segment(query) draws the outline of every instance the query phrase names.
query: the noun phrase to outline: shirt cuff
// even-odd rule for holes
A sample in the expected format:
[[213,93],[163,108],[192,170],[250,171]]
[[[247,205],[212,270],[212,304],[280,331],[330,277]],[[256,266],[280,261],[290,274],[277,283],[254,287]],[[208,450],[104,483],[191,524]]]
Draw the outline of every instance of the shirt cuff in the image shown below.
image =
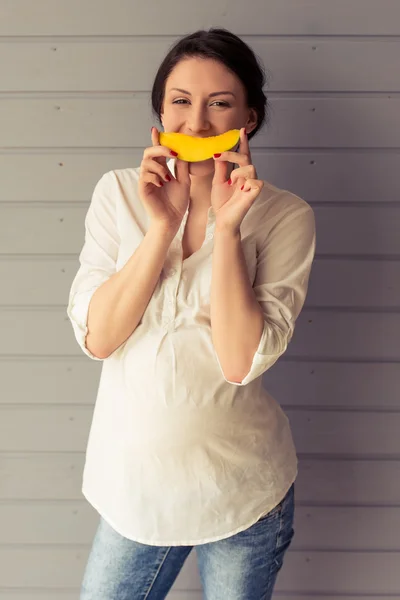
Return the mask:
[[93,295],[97,288],[97,287],[87,291],[77,293],[70,299],[67,310],[67,313],[72,325],[76,340],[84,353],[91,359],[101,361],[105,359],[97,357],[90,352],[86,346],[86,337],[88,333],[87,320],[89,304]]
[[[225,381],[233,385],[240,386],[246,385],[262,375],[266,371],[271,367],[286,350],[289,342],[292,336],[292,330],[289,335],[284,338],[277,333],[272,324],[264,320],[264,326],[258,347],[254,355],[250,370],[241,382],[233,381],[228,380],[225,376],[217,354],[217,360]],[[278,350],[272,354],[267,354],[271,347]],[[276,338],[272,341],[272,337]]]

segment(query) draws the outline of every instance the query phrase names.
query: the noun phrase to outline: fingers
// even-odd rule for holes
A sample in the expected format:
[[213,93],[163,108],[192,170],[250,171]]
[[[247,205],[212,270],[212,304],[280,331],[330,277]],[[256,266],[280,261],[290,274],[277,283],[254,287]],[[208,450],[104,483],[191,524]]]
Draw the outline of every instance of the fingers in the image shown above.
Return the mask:
[[245,181],[241,189],[244,192],[257,191],[257,195],[261,190],[264,186],[264,182],[261,180],[255,180],[251,179],[246,181]]
[[179,159],[176,159],[175,164],[175,170],[176,180],[180,183],[184,183],[190,186],[189,164],[187,161],[183,161]]
[[240,131],[240,143],[239,152],[250,157],[250,152],[248,139],[245,126]]
[[151,183],[158,187],[162,187],[164,184],[161,180],[160,176],[150,171],[141,170],[141,174],[140,179],[143,184],[147,183]]
[[166,164],[166,159],[177,155],[173,154],[171,150],[165,146],[159,145],[159,133],[157,128],[153,127],[151,133],[152,146],[145,149],[144,154],[145,159],[149,158],[158,159],[159,164]]
[[144,159],[151,158],[157,158],[161,164],[165,164],[166,157],[171,158],[171,154],[169,149],[159,144],[159,133],[156,127],[152,127],[151,132],[151,136],[152,146],[145,148],[144,155]]
[[243,178],[248,179],[257,180],[257,175],[255,167],[253,165],[249,165],[244,167],[240,167],[231,171],[230,178],[233,186],[237,181],[238,179]]
[[151,182],[155,181],[158,183],[159,181],[166,182],[170,182],[173,178],[167,166],[165,166],[157,162],[153,159],[149,158],[150,159],[143,159],[141,165],[141,173],[144,181],[147,177]]
[[164,183],[170,182],[173,178],[166,163],[167,158],[171,158],[171,151],[167,147],[159,145],[159,132],[156,127],[152,127],[151,136],[152,146],[145,149],[141,165],[141,178],[144,183],[152,183],[158,187],[162,187]]
[[228,166],[229,168],[228,162],[224,161],[225,162],[216,162],[214,166],[215,166],[213,180],[212,179],[212,184],[223,184],[227,181],[228,171]]
[[246,166],[251,164],[250,156],[237,152],[227,151],[221,153],[220,157],[213,157],[216,162],[223,162],[225,161],[240,165],[241,166]]
[[153,126],[151,129],[151,135],[152,145],[155,146],[160,145],[159,142],[159,133],[157,128]]

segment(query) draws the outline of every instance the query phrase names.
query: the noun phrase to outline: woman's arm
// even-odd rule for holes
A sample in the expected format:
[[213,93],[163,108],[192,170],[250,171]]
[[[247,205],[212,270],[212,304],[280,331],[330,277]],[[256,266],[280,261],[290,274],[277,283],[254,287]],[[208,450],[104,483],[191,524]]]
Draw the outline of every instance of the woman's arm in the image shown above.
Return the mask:
[[153,293],[165,261],[167,252],[176,232],[166,231],[154,225],[147,232],[142,242],[121,270],[117,272],[97,289],[93,296],[89,305],[88,320],[88,334],[86,338],[87,348],[95,355],[100,358],[105,359],[126,340],[133,333],[144,313]]
[[285,209],[281,216],[269,214],[270,221],[277,221],[271,229],[267,223],[258,225],[266,232],[260,244],[256,277],[252,287],[250,283],[240,242],[240,237],[216,232],[213,260],[211,295],[211,316],[212,336],[217,358],[224,377],[228,382],[237,385],[246,385],[270,368],[286,350],[294,332],[295,324],[304,304],[316,245],[315,219],[313,210],[308,204],[295,202],[293,210]]
[[136,328],[150,300],[164,264],[169,246],[177,232],[173,229],[167,231],[165,227],[157,224],[151,225],[143,240],[123,267],[117,273],[116,266],[121,242],[117,226],[116,200],[118,189],[115,173],[112,171],[105,174],[96,185],[85,220],[85,242],[80,254],[80,267],[71,286],[67,312],[72,323],[76,338],[83,352],[94,360],[103,360],[107,358],[123,344]]

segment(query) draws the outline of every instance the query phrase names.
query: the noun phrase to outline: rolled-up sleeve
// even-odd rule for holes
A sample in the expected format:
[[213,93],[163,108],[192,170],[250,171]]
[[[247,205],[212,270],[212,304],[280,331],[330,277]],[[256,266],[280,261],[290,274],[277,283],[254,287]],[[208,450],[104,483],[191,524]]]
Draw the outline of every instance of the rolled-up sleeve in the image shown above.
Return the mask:
[[68,301],[67,314],[71,322],[76,339],[83,352],[93,360],[108,360],[120,349],[118,348],[105,359],[97,357],[90,352],[86,346],[86,337],[88,333],[87,321],[90,301],[96,290],[115,273],[120,240],[117,228],[115,201],[115,173],[111,171],[104,174],[95,186],[90,204],[85,219],[85,237],[84,244],[79,256],[80,266],[71,286]]
[[253,286],[254,293],[262,309],[264,317],[264,324],[259,344],[253,358],[250,370],[241,382],[227,381],[234,385],[246,385],[261,375],[271,367],[286,350],[294,332],[295,322],[301,311],[306,298],[310,274],[316,247],[316,235],[315,218],[313,210],[307,203],[303,202],[293,211],[288,211],[275,223],[264,240],[258,256],[256,277]]

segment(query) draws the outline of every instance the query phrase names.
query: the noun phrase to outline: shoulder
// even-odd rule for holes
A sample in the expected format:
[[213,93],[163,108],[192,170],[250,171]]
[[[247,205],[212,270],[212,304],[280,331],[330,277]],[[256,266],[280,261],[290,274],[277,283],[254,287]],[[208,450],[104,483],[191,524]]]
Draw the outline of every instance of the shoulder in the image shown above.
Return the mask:
[[260,243],[267,243],[272,233],[279,235],[286,236],[295,230],[301,234],[308,232],[312,235],[315,233],[315,217],[313,209],[308,202],[296,194],[286,189],[279,188],[267,181],[263,180],[264,185],[246,217],[247,221],[245,227],[251,232],[255,234]]
[[313,214],[313,209],[307,201],[291,191],[275,186],[267,181],[263,180],[264,186],[257,200],[258,209],[262,208],[267,212],[270,217],[273,214],[282,216],[287,215],[304,213],[308,212]]
[[106,177],[109,181],[111,178],[115,182],[119,184],[122,188],[129,187],[133,184],[137,183],[139,178],[139,167],[127,167],[125,168],[114,169],[105,173],[103,177]]
[[256,221],[263,223],[267,221],[271,226],[274,223],[287,223],[295,218],[314,223],[315,219],[314,211],[307,201],[291,191],[275,186],[267,181],[263,180],[264,185],[253,206],[254,210],[254,217]]
[[122,168],[110,170],[106,172],[101,176],[96,185],[96,191],[103,192],[108,196],[110,201],[111,201],[118,205],[121,201],[130,203],[135,201],[137,197],[137,193],[139,176],[139,167],[128,167],[126,168]]

